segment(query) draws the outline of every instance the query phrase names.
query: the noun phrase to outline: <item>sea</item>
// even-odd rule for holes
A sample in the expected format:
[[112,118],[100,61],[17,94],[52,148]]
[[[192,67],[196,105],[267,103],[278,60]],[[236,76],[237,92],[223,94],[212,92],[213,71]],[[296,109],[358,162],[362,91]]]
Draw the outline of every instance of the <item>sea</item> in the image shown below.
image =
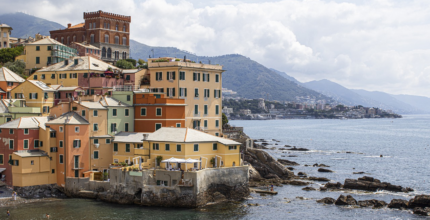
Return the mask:
[[[45,214],[49,213],[51,219],[220,219],[382,219],[430,219],[430,217],[420,217],[410,212],[385,208],[380,209],[345,207],[317,203],[316,200],[326,197],[338,198],[340,194],[351,195],[357,200],[379,199],[388,203],[393,199],[410,199],[419,194],[430,194],[430,115],[405,115],[400,119],[357,119],[353,120],[317,119],[230,121],[231,125],[244,127],[244,132],[253,139],[265,139],[270,143],[268,151],[273,157],[291,160],[301,164],[294,167],[294,172],[305,172],[310,176],[325,177],[342,184],[346,178],[358,178],[364,175],[373,177],[385,182],[413,188],[415,192],[405,193],[396,193],[385,191],[372,192],[354,191],[327,192],[302,190],[303,186],[291,186],[275,187],[276,195],[268,195],[253,193],[245,201],[219,204],[193,209],[180,209],[111,204],[88,199],[68,199],[52,202],[22,204],[17,206],[0,208],[0,219],[6,216],[6,209],[10,209],[11,215],[8,219],[46,219]],[[306,152],[291,152],[277,149],[287,145],[311,149]],[[308,166],[316,163],[328,165],[334,173],[319,173],[316,167]],[[312,187],[319,188],[323,183],[316,182]],[[352,172],[366,172],[358,176]],[[248,204],[259,204],[252,207]]]

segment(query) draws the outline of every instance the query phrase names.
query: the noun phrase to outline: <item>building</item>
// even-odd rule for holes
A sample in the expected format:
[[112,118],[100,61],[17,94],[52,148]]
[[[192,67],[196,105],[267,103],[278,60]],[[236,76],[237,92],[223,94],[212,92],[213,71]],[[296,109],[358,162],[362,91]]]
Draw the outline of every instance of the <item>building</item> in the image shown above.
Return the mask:
[[0,124],[4,124],[5,123],[22,117],[33,116],[41,116],[41,112],[40,108],[36,107],[29,107],[26,105],[26,101],[22,99],[3,99],[1,100],[0,101]]
[[71,48],[62,44],[55,40],[50,38],[42,38],[42,39],[25,45],[24,54],[16,57],[15,60],[23,60],[26,64],[26,69],[30,75],[32,69],[38,69],[54,64],[58,63],[71,58],[77,56],[77,52],[76,49]]
[[17,86],[25,81],[25,79],[24,79],[17,74],[5,67],[1,67],[0,70],[0,95],[1,99],[9,99],[11,98],[10,93],[11,90]]
[[142,90],[134,91],[134,132],[153,132],[157,130],[162,127],[185,127],[185,109],[186,105],[184,99],[176,98],[166,98],[165,94],[159,93],[146,92]]
[[5,48],[10,48],[11,32],[13,29],[9,25],[0,23],[0,49]]
[[141,88],[148,88],[152,92],[158,92],[165,93],[167,98],[174,98],[185,99],[185,127],[193,128],[202,130],[211,134],[219,135],[223,132],[220,125],[222,115],[221,112],[222,100],[221,96],[222,84],[222,74],[224,71],[221,65],[216,65],[196,63],[185,59],[179,59],[168,57],[148,59],[148,71],[147,75],[149,79]]
[[[132,161],[137,161],[141,160],[142,163],[145,160],[149,159],[149,148],[143,148],[143,139],[145,134],[148,135],[148,133],[134,132],[120,132],[115,135],[113,142],[113,163],[123,163],[130,164],[134,162]],[[137,160],[133,160],[134,158],[138,158]]]
[[30,150],[35,150],[39,148],[41,143],[39,139],[39,129],[44,126],[44,125],[48,119],[47,117],[22,117],[9,122],[4,124],[0,125],[0,132],[2,141],[0,141],[0,161],[1,179],[8,185],[13,185],[12,176],[12,172],[10,163],[12,155],[14,152]]
[[241,114],[248,115],[252,114],[250,109],[241,109],[240,112]]
[[16,99],[25,99],[26,106],[31,107],[38,107],[41,111],[42,115],[46,116],[49,115],[50,109],[54,104],[55,94],[56,90],[50,87],[46,84],[40,81],[32,80],[27,80],[21,84],[13,89],[12,88],[11,95]]
[[102,60],[109,62],[128,58],[130,53],[129,46],[129,41],[131,16],[126,16],[105,12],[100,10],[95,12],[84,12],[84,22],[73,26],[69,23],[66,29],[50,31],[51,38],[58,40],[60,42],[69,46],[74,42],[83,43],[81,42],[86,42],[100,49],[101,51],[101,56]]
[[101,50],[98,48],[89,44],[85,43],[72,42],[71,47],[77,50],[78,57],[79,56],[90,56],[99,59],[101,59]]
[[[202,168],[213,167],[227,167],[238,166],[241,164],[240,151],[239,151],[241,143],[228,139],[219,137],[200,131],[188,128],[171,128],[163,127],[148,136],[149,137],[142,142],[144,143],[143,148],[149,148],[149,159],[154,159],[160,156],[163,159],[175,158],[184,159],[196,159],[202,161]],[[200,165],[197,162],[193,165],[179,164],[182,170],[193,167],[196,168]],[[162,167],[165,167],[165,164],[157,164]]]
[[75,86],[70,87],[66,87],[59,85],[51,85],[50,87],[55,89],[56,90],[55,95],[54,105],[56,105],[61,102],[66,102],[78,100],[79,95],[82,95],[86,92],[81,87]]
[[121,131],[130,132],[134,132],[134,110],[133,106],[115,99],[111,97],[106,96],[102,96],[100,100],[100,104],[104,106],[104,107],[108,109],[107,124],[108,122],[108,134],[113,135]]
[[229,108],[226,106],[224,106],[222,110],[222,114],[223,113],[227,115],[232,114],[234,112],[233,109],[234,108]]

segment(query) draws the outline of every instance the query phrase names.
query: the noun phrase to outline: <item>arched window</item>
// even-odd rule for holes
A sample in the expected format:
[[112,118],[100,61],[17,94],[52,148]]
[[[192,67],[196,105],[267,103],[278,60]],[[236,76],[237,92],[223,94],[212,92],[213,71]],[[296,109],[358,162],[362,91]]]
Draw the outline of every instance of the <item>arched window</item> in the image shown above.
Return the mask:
[[127,52],[123,52],[122,57],[122,59],[127,59]]
[[123,32],[126,32],[126,25],[124,25],[123,28]]
[[106,49],[104,46],[102,49],[102,57],[105,58],[106,56]]
[[105,41],[103,42],[108,43],[109,43],[109,35],[107,34],[105,34]]
[[92,23],[89,23],[89,29],[92,29]]
[[86,41],[85,40],[85,35],[83,35],[82,38],[82,42]]
[[61,37],[61,43],[64,44],[64,37]]
[[119,37],[117,36],[115,36],[115,44],[119,44]]
[[70,41],[70,37],[68,35],[67,40],[67,45],[69,45]]
[[96,26],[96,23],[94,21],[93,23],[93,27],[95,30]]
[[73,36],[73,42],[76,42],[76,36]]
[[122,45],[127,45],[127,39],[128,38],[124,37],[122,39]]
[[111,48],[108,48],[107,53],[107,58],[111,59],[110,58],[112,57],[112,52]]
[[110,29],[110,23],[107,23],[107,28]]
[[94,36],[94,34],[91,34],[90,37],[90,41],[92,45],[95,41]]
[[117,32],[119,30],[119,26],[120,25],[116,24],[115,29]]

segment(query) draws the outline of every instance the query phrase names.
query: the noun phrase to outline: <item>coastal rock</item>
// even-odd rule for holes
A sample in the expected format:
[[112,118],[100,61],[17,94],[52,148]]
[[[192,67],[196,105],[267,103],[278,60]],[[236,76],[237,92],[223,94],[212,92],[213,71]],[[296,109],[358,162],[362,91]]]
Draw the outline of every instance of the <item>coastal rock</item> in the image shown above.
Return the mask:
[[405,188],[401,186],[393,185],[389,183],[385,182],[381,182],[381,181],[372,177],[369,177],[365,176],[363,177],[356,179],[358,180],[350,179],[346,179],[344,183],[344,188],[347,189],[365,190],[368,191],[376,191],[379,189],[396,192],[407,192],[413,189],[407,188]]
[[294,147],[290,149],[287,150],[296,151],[309,151],[309,149],[305,148],[298,148]]
[[364,172],[353,172],[353,174],[364,174]]
[[323,164],[317,164],[317,163],[312,166],[314,167],[330,167],[330,166]]
[[294,173],[289,170],[283,165],[263,150],[255,149],[249,149],[245,151],[245,157],[244,161],[247,162],[253,166],[256,171],[263,177],[271,173],[275,174],[282,179],[286,179],[290,178],[294,176]]
[[423,208],[419,207],[415,207],[413,210],[413,213],[417,215],[425,216],[429,216],[430,210],[430,208],[429,207]]
[[334,204],[336,201],[335,199],[328,197],[326,197],[322,199],[315,201],[318,203],[330,204]]
[[338,189],[342,187],[342,184],[339,182],[335,183],[329,182],[325,184],[324,187],[328,189]]
[[296,175],[301,176],[306,176],[308,175],[304,172],[298,172],[298,174]]
[[320,187],[320,191],[327,191],[327,188],[325,187]]
[[308,179],[314,181],[329,182],[330,180],[330,179],[323,177],[308,177]]
[[377,200],[373,199],[374,200],[368,200],[358,201],[358,205],[361,207],[366,207],[381,208],[387,205],[388,204],[384,201]]
[[33,198],[66,198],[66,195],[63,187],[59,186],[55,184],[47,184],[45,185],[40,185],[21,187],[14,187],[14,191],[16,191],[18,196],[24,198],[32,199]]
[[219,203],[220,202],[226,201],[226,196],[219,192],[215,192],[212,197],[214,201],[215,202]]
[[319,172],[334,172],[331,170],[323,168],[319,168],[318,171]]
[[293,147],[289,145],[284,145],[284,147],[289,148]]
[[292,167],[287,167],[288,170],[293,171],[295,169]]
[[256,181],[257,179],[257,181],[263,179],[263,177],[261,177],[260,173],[251,165],[249,163],[248,167],[249,165],[249,179],[252,180]]
[[414,198],[410,200],[408,204],[408,208],[422,207],[430,207],[430,195],[418,195],[414,197]]
[[96,192],[91,191],[81,190],[78,194],[79,197],[84,198],[93,199],[97,198],[98,193]]
[[408,201],[406,200],[398,199],[394,199],[388,204],[388,208],[392,208],[399,209],[407,208],[408,206]]
[[284,165],[291,166],[296,166],[301,165],[296,162],[284,159],[278,159],[278,163],[279,162]]
[[280,179],[276,174],[270,173],[265,176],[263,177],[266,179]]
[[316,189],[312,187],[304,187],[306,188],[302,188],[302,190],[309,191],[316,191]]
[[357,201],[350,195],[344,196],[345,195],[340,195],[338,199],[336,200],[335,205],[341,205],[339,206],[348,205],[357,205]]
[[299,186],[305,186],[311,184],[311,182],[307,182],[294,180],[285,180],[281,182],[284,184]]

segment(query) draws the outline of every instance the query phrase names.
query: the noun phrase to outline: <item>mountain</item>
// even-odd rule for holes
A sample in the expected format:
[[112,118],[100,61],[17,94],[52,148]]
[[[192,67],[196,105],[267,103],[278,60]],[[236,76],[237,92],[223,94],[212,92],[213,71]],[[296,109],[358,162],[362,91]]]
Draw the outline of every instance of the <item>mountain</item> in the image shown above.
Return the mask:
[[263,98],[271,100],[286,101],[292,101],[296,100],[296,96],[310,96],[319,99],[329,99],[329,98],[317,92],[296,84],[277,73],[254,61],[249,58],[242,55],[236,54],[225,55],[212,57],[202,56],[198,56],[189,52],[172,47],[152,47],[130,39],[131,56],[135,59],[141,58],[145,59],[151,56],[158,57],[162,57],[166,56],[182,58],[185,56],[193,61],[207,63],[224,65],[223,67],[226,71],[223,75],[223,87],[237,92],[240,97],[252,99],[259,98]]
[[297,83],[295,84],[301,85],[302,83],[298,81],[298,80],[293,77],[288,75],[287,73],[276,70],[276,69],[271,68],[269,69],[277,73],[287,79],[291,81]]
[[49,32],[51,30],[55,30],[65,28],[65,27],[55,22],[50,21],[43,19],[30,15],[23,13],[18,12],[16,13],[4,14],[0,15],[0,21],[12,27],[13,28],[12,33],[12,37],[25,38],[29,36],[34,37],[38,32],[42,35],[50,35]]
[[430,98],[421,96],[405,95],[391,95],[396,99],[408,104],[426,113],[430,113]]

